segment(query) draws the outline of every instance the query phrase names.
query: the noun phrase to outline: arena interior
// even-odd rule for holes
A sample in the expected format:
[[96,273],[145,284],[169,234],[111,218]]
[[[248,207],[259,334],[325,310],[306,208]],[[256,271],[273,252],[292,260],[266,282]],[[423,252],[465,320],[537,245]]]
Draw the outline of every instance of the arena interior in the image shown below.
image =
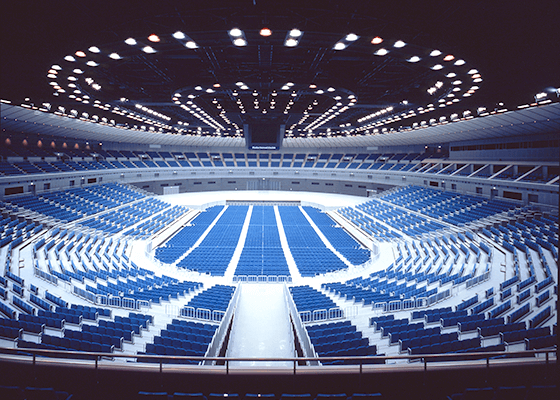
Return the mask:
[[273,3],[252,0],[221,2],[21,2],[3,7],[1,113],[0,189],[0,397],[8,399],[253,398],[280,399],[549,399],[557,390],[558,223],[560,103],[558,6],[547,2],[380,2],[290,1]]

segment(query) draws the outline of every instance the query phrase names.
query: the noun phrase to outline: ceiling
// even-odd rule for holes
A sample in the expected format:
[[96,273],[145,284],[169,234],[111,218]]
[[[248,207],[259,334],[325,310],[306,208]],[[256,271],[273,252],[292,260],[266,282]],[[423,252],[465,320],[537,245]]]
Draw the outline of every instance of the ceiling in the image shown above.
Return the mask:
[[[142,141],[165,140],[161,134],[172,133],[187,137],[207,137],[210,143],[228,143],[237,147],[242,139],[257,144],[269,144],[291,146],[313,137],[318,144],[335,138],[369,144],[380,132],[384,138],[373,141],[409,142],[412,134],[417,142],[431,142],[438,137],[418,129],[389,139],[392,133],[412,127],[415,122],[448,120],[453,113],[460,119],[468,109],[474,117],[478,108],[515,110],[519,105],[533,102],[535,94],[544,91],[552,101],[559,101],[552,89],[560,87],[560,34],[556,24],[560,9],[558,2],[482,1],[461,2],[435,1],[411,2],[385,1],[218,1],[197,3],[180,1],[158,2],[59,1],[53,2],[10,2],[2,14],[1,97],[15,105],[26,104],[72,118],[79,117],[102,124],[139,130],[120,129],[123,141],[141,137],[136,132],[143,132]],[[260,31],[265,26],[272,32],[264,37]],[[290,37],[294,27],[303,35]],[[293,39],[296,46],[285,46],[289,38]],[[235,39],[245,40],[242,46],[235,46]],[[521,128],[508,133],[525,134]]]

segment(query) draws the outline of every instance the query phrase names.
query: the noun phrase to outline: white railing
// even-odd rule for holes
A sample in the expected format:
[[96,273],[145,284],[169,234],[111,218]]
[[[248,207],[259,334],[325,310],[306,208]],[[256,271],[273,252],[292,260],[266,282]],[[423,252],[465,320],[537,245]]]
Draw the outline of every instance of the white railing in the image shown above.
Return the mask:
[[449,289],[445,292],[449,292],[445,297],[443,297],[436,301],[429,303],[429,299],[440,294],[436,294],[428,298],[423,297],[421,298],[413,299],[397,300],[389,302],[381,302],[373,304],[372,310],[387,312],[392,312],[404,310],[409,310],[421,308],[425,308],[434,303],[434,302],[438,302],[450,296],[450,290]]
[[466,288],[468,289],[473,286],[477,285],[489,279],[490,277],[490,272],[492,271],[488,271],[483,274],[476,277],[470,279],[466,281]]
[[121,308],[129,310],[151,309],[151,302],[146,300],[141,300],[129,298],[115,296],[95,295],[95,303],[100,305],[112,307]]
[[307,323],[327,321],[335,320],[345,318],[345,313],[343,309],[336,307],[338,308],[325,309],[321,309],[309,311],[305,311],[299,312],[300,318],[303,323]]
[[180,309],[179,316],[185,318],[194,319],[203,321],[214,322],[221,322],[226,312],[219,310],[212,310],[204,308],[195,308],[191,306],[186,306]]

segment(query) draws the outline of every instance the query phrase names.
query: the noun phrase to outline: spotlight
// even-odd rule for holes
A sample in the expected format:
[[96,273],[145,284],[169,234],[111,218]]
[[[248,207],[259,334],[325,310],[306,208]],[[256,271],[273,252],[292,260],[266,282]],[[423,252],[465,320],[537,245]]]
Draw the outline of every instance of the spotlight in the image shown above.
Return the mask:
[[264,27],[264,28],[261,29],[259,33],[260,33],[261,36],[266,37],[271,36],[272,32],[269,28]]
[[155,34],[150,34],[152,35],[148,36],[148,40],[152,42],[159,42],[160,40],[160,38]]
[[371,43],[375,45],[380,44],[384,41],[383,40],[381,37],[378,36],[374,37],[371,41]]
[[243,33],[241,30],[237,28],[234,28],[229,31],[230,36],[235,37],[240,37],[244,34]]

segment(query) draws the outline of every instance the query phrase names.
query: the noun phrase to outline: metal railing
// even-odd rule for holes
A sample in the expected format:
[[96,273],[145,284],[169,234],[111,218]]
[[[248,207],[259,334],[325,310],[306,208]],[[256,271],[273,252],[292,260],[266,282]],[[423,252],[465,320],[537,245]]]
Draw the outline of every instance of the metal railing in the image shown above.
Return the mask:
[[[298,370],[303,371],[313,368],[317,372],[323,371],[328,372],[330,368],[345,368],[349,372],[353,371],[362,374],[365,366],[369,373],[378,368],[387,361],[402,360],[421,363],[425,372],[428,368],[428,364],[442,362],[439,366],[445,368],[456,368],[458,364],[452,362],[483,361],[478,365],[490,369],[493,360],[497,364],[503,364],[503,359],[513,359],[517,365],[522,360],[527,360],[529,356],[535,361],[550,364],[552,359],[556,365],[556,349],[545,349],[510,352],[499,351],[493,352],[459,353],[412,355],[375,356],[316,357],[264,358],[214,357],[188,356],[142,355],[115,353],[85,352],[38,349],[23,348],[25,349],[0,347],[0,354],[15,355],[22,357],[29,357],[34,367],[38,357],[55,358],[63,358],[65,362],[91,360],[94,364],[97,371],[100,361],[112,362],[116,358],[134,359],[144,366],[148,363],[156,363],[159,367],[159,372],[164,373],[163,365],[170,365],[174,368],[197,368],[197,366],[189,365],[181,365],[181,362],[197,361],[199,365],[206,364],[205,369],[210,368],[229,374],[231,369],[238,368],[230,366],[230,362],[262,362],[266,363],[275,362],[292,363],[293,367],[289,369],[296,375]],[[327,361],[342,361],[348,365],[324,366],[320,363]],[[125,363],[122,368],[133,370],[138,367],[131,363]],[[288,368],[276,367],[277,371],[284,371]],[[537,357],[539,355],[544,355],[544,359]],[[469,362],[469,369],[474,366]],[[239,368],[247,369],[242,364]]]
[[313,310],[307,311],[303,311],[299,312],[300,317],[302,322],[305,323],[318,322],[335,320],[345,318],[345,313],[342,309],[337,307],[338,308],[324,309]]
[[232,281],[235,283],[239,282],[246,283],[292,283],[292,277],[284,275],[234,275]]
[[223,318],[226,312],[219,310],[213,310],[202,308],[195,308],[190,306],[186,306],[180,309],[179,317],[199,320],[203,321],[216,322],[220,322]]

